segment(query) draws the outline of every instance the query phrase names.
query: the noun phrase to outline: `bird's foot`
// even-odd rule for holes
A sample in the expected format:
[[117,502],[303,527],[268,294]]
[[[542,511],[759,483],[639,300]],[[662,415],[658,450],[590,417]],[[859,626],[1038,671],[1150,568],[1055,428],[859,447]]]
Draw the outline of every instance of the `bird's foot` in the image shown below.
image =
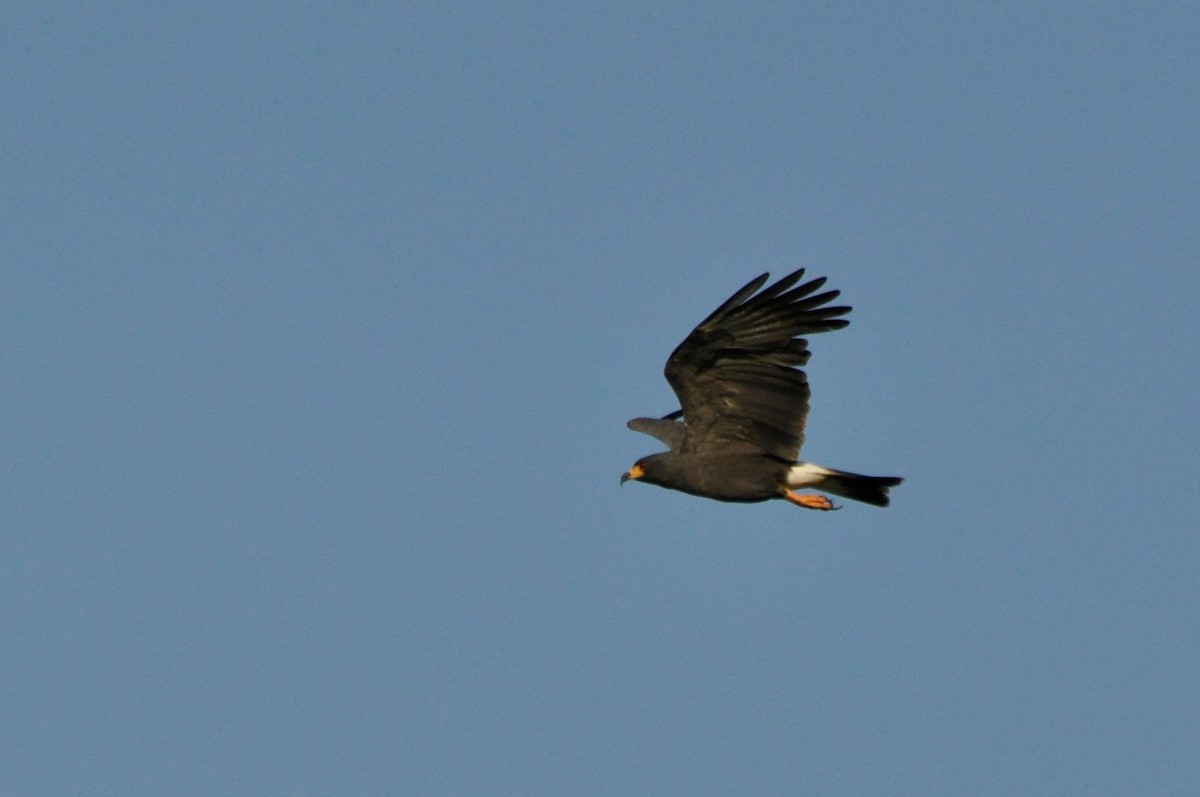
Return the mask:
[[836,510],[842,508],[833,503],[830,499],[822,495],[800,494],[789,490],[785,492],[785,498],[789,501],[804,508],[825,511]]

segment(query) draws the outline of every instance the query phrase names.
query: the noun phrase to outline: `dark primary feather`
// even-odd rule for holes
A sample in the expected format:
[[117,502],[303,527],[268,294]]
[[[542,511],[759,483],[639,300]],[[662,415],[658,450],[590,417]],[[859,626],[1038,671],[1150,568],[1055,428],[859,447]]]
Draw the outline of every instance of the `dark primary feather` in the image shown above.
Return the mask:
[[852,309],[844,306],[827,306],[840,292],[815,293],[826,283],[821,277],[794,288],[804,275],[803,268],[758,292],[770,277],[766,273],[747,284],[702,322],[674,351],[666,364],[665,375],[680,401],[686,430],[678,449],[683,453],[705,453],[719,450],[729,454],[768,454],[791,462],[797,459],[802,442],[810,392],[804,372],[798,369],[810,359],[807,344],[800,336],[842,328],[850,322],[840,317]]

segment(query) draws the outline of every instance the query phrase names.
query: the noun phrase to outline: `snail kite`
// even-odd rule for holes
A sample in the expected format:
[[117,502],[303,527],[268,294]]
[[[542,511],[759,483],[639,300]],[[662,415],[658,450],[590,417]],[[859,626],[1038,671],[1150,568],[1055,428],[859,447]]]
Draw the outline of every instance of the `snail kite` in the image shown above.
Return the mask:
[[897,477],[875,477],[840,471],[796,460],[803,441],[810,394],[805,372],[800,369],[811,357],[804,336],[846,327],[850,306],[829,306],[839,291],[818,292],[827,280],[820,277],[796,286],[804,276],[803,268],[760,291],[770,276],[763,273],[732,296],[690,333],[668,359],[664,373],[683,408],[660,418],[637,418],[628,423],[629,428],[655,437],[668,446],[669,451],[642,457],[621,479],[622,484],[631,479],[722,501],[754,503],[780,497],[804,508],[827,510],[837,508],[828,497],[797,493],[796,489],[812,489],[879,506],[888,505],[888,489],[903,481]]

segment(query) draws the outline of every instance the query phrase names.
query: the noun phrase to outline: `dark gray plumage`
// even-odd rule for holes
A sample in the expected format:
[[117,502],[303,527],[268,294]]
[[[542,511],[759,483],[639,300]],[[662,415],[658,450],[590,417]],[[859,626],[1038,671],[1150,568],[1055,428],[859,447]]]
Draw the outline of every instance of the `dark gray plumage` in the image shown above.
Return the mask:
[[810,392],[806,375],[801,369],[811,356],[804,336],[846,327],[850,306],[829,306],[839,291],[818,292],[827,281],[821,277],[795,287],[804,276],[803,268],[760,291],[770,276],[764,273],[734,294],[689,334],[668,359],[664,374],[680,401],[681,409],[662,418],[638,418],[629,422],[629,428],[657,437],[670,451],[641,458],[621,479],[632,479],[723,501],[752,502],[781,498],[812,509],[835,509],[827,497],[795,493],[794,488],[812,488],[880,506],[888,505],[887,490],[903,481],[898,477],[869,477],[796,461],[804,439]]

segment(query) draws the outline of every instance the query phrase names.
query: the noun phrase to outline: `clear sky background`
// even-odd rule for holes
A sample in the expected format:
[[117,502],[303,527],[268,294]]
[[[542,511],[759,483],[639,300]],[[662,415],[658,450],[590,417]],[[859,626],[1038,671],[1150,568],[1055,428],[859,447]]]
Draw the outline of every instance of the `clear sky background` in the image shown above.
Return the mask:
[[[1200,792],[1200,420],[1200,11],[1194,3],[1006,2],[973,3],[9,3],[0,14],[0,458],[0,795],[1192,795]],[[813,338],[809,458],[837,468],[908,477],[887,510],[852,503],[834,514],[784,504],[726,505],[617,479],[658,442],[625,430],[626,419],[676,409],[661,365],[689,329],[750,277],[802,267],[828,278],[855,309],[849,329]]]

